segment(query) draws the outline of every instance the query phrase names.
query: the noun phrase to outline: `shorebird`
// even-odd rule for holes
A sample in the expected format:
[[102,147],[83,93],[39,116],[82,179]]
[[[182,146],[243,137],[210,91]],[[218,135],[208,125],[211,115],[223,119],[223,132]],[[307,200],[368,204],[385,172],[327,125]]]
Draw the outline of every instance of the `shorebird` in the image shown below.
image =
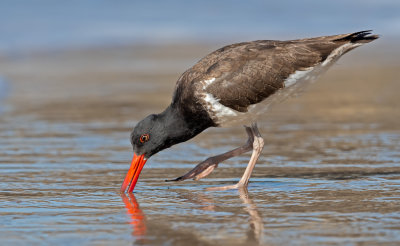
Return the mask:
[[129,170],[121,187],[121,192],[132,192],[144,165],[151,156],[171,146],[188,140],[210,127],[222,127],[230,125],[246,124],[245,129],[248,135],[248,140],[243,146],[219,155],[208,158],[186,174],[172,181],[180,181],[191,178],[197,180],[208,175],[224,160],[252,150],[252,155],[243,175],[237,184],[223,187],[220,189],[233,189],[243,187],[247,187],[252,171],[264,145],[263,139],[257,127],[256,121],[259,115],[264,113],[269,106],[284,99],[303,88],[315,80],[317,76],[328,68],[345,53],[359,46],[377,39],[379,35],[372,35],[370,30],[353,33],[285,41],[267,40],[262,40],[232,44],[221,48],[209,54],[181,75],[176,84],[171,103],[162,113],[149,115],[137,124],[131,135],[134,156]]

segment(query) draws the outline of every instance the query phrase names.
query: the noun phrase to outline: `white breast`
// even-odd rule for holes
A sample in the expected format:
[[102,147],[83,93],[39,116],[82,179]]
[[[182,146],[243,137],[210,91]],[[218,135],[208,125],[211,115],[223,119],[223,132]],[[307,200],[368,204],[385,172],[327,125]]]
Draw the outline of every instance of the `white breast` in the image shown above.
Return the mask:
[[201,81],[202,89],[196,94],[202,99],[201,102],[204,106],[209,114],[209,115],[215,123],[219,125],[223,125],[225,123],[225,119],[237,117],[240,112],[237,111],[225,106],[218,101],[220,100],[216,98],[211,94],[207,92],[206,91],[207,87],[211,85],[216,79],[217,78],[212,78]]

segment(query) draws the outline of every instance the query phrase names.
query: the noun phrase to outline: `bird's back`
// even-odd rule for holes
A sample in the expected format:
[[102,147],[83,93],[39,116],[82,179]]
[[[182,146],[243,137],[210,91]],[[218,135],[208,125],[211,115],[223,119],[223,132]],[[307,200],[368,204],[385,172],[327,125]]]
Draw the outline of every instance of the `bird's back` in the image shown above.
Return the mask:
[[219,49],[209,54],[184,73],[178,80],[173,98],[173,104],[180,104],[189,111],[201,108],[209,115],[216,125],[225,125],[240,122],[242,118],[249,119],[249,111],[253,117],[273,101],[280,100],[289,96],[304,86],[306,81],[310,81],[336,61],[340,56],[354,48],[378,38],[375,34],[371,36],[369,31],[347,34],[286,41],[263,40],[233,44]]

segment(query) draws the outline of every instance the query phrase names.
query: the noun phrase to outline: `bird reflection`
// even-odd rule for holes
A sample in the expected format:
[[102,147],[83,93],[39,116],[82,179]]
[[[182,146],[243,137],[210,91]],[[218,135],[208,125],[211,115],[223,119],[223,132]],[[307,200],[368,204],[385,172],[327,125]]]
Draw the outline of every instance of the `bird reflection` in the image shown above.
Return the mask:
[[[246,244],[256,245],[262,243],[263,229],[263,221],[254,202],[250,197],[247,188],[242,188],[238,190],[240,199],[244,205],[244,210],[249,214],[249,228],[247,234]],[[130,218],[130,223],[132,227],[132,235],[136,238],[136,242],[144,240],[147,232],[146,220],[144,214],[140,208],[138,203],[133,193],[126,194],[124,193],[120,195],[125,205],[127,214]],[[187,201],[187,202],[200,205],[198,209],[217,212],[221,210],[221,206],[216,205],[220,203],[207,194],[199,192],[194,193],[190,192],[180,192],[179,196]]]
[[124,193],[122,193],[121,196],[123,202],[124,202],[127,212],[127,214],[130,218],[130,223],[132,226],[132,235],[138,239],[144,238],[147,229],[146,226],[145,220],[145,216],[141,209],[140,210],[139,205],[133,193],[129,193],[128,196]]
[[[249,196],[248,189],[244,187],[238,189],[239,193],[239,197],[245,206],[244,210],[249,214],[249,230],[248,230],[246,243],[250,243],[256,245],[262,243],[263,229],[263,222],[262,218],[259,213],[256,205],[253,200]],[[189,202],[200,205],[199,209],[209,211],[216,211],[222,207],[215,205],[217,204],[214,199],[204,193],[199,193],[180,193],[180,197],[184,199]]]
[[251,241],[258,244],[262,242],[263,228],[263,223],[262,218],[259,213],[256,205],[253,201],[249,196],[248,191],[246,187],[244,187],[239,189],[239,196],[242,201],[246,206],[244,209],[247,211],[250,216],[249,223],[250,226],[248,234],[248,241]]

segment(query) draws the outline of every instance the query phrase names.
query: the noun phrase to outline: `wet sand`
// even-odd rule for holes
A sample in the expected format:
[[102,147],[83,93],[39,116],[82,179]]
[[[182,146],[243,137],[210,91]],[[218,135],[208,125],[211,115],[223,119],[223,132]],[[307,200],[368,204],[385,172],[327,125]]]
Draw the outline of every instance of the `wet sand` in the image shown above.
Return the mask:
[[247,163],[249,154],[224,162],[207,179],[166,184],[163,180],[178,177],[209,156],[237,147],[245,142],[246,134],[242,128],[211,129],[189,141],[157,154],[148,161],[139,181],[134,196],[120,196],[119,187],[128,168],[132,153],[129,140],[130,131],[137,121],[148,114],[162,111],[168,105],[175,82],[179,75],[204,55],[221,45],[191,45],[140,46],[70,50],[13,56],[0,55],[0,73],[2,80],[8,82],[7,95],[2,94],[0,110],[0,237],[6,245],[49,244],[125,245],[131,243],[142,245],[239,245],[247,243],[266,245],[396,245],[400,243],[400,140],[399,55],[376,44],[359,48],[344,57],[300,97],[293,98],[271,109],[260,121],[259,126],[267,144],[252,176],[248,191],[207,191],[206,188],[235,183],[239,179]]

